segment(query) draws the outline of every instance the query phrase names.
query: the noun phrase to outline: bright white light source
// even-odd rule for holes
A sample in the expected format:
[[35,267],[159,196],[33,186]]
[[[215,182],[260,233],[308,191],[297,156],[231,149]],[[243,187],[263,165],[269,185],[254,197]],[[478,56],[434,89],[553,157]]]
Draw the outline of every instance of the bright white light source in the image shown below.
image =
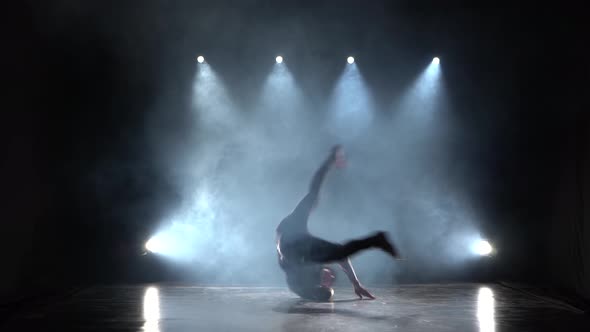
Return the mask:
[[145,246],[148,251],[155,253],[159,252],[161,249],[161,243],[158,239],[157,237],[152,237],[146,242]]
[[493,250],[493,249],[489,242],[485,240],[480,240],[475,243],[473,250],[476,253],[482,256],[486,256],[491,254]]
[[199,63],[203,63],[204,61],[204,57],[203,56],[199,56],[198,55],[197,60]]
[[438,57],[434,57],[432,61],[433,64],[438,65],[440,63],[440,59]]
[[347,61],[349,64],[353,64],[355,60],[354,57],[350,56],[347,58]]
[[277,56],[276,58],[276,62],[280,64],[281,63],[283,62],[283,57],[281,56]]

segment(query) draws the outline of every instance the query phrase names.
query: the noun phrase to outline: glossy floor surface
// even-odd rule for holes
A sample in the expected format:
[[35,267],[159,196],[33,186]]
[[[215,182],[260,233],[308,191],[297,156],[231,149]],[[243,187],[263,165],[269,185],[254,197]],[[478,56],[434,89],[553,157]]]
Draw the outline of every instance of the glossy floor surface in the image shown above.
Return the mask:
[[337,288],[334,303],[313,303],[301,301],[284,288],[221,287],[199,287],[166,285],[99,287],[85,289],[65,298],[15,312],[0,325],[0,331],[256,331],[487,331],[590,331],[590,317],[562,302],[525,293],[498,285],[453,284],[449,285],[410,285],[387,288],[369,288],[378,298],[372,301],[355,299],[352,289]]

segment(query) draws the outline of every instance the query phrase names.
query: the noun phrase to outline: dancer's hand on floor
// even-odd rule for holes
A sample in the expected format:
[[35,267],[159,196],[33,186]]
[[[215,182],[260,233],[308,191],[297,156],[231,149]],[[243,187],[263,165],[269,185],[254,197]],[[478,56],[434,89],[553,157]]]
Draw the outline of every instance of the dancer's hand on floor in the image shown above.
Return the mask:
[[354,291],[359,298],[361,299],[364,297],[368,298],[369,299],[375,299],[375,297],[359,284],[354,284]]

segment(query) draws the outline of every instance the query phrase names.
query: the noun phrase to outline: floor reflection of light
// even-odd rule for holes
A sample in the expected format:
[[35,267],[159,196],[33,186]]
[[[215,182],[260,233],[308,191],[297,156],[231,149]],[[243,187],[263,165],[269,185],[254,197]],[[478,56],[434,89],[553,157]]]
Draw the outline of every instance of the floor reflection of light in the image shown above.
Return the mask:
[[153,287],[148,287],[145,292],[144,296],[143,305],[143,315],[145,322],[142,330],[148,332],[159,332],[160,309],[159,298],[159,292],[157,288]]
[[486,287],[479,288],[477,303],[477,316],[480,328],[480,332],[495,332],[495,301],[493,292],[490,288]]

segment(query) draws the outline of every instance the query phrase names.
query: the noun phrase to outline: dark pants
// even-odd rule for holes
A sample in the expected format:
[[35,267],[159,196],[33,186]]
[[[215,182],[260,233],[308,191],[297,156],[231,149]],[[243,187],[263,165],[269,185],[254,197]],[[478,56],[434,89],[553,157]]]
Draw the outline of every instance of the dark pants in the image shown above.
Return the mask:
[[291,242],[281,243],[281,251],[287,262],[296,264],[309,263],[331,263],[341,261],[361,251],[378,245],[377,236],[371,236],[361,239],[352,240],[343,244],[333,243],[310,235],[306,235]]

